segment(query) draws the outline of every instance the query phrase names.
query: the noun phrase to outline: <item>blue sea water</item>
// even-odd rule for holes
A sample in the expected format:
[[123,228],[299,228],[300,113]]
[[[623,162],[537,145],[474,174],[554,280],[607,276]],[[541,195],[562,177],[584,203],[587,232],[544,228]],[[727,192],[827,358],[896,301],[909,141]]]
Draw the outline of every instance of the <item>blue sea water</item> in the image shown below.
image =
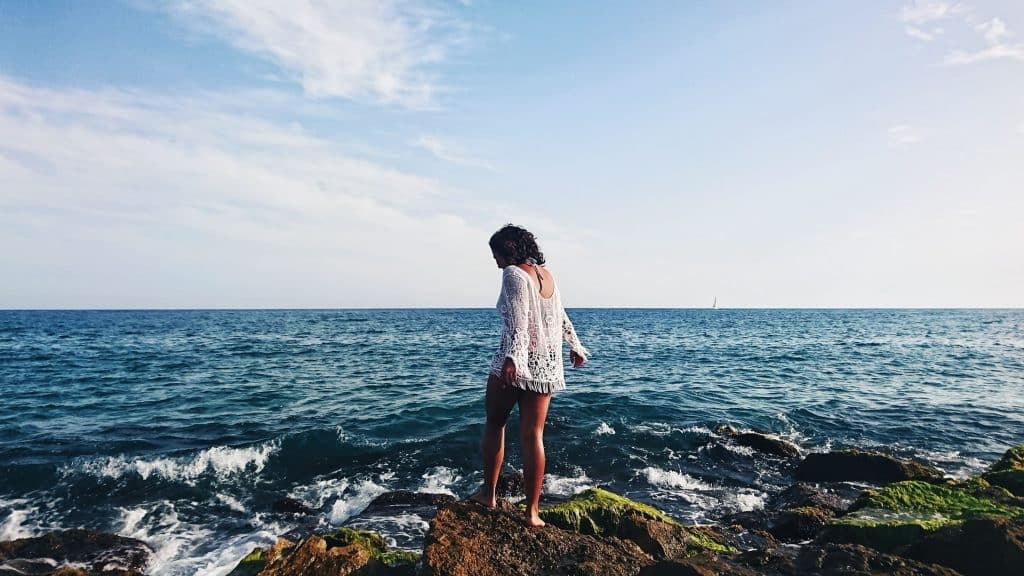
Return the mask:
[[[396,488],[466,496],[480,481],[478,450],[486,369],[499,337],[500,321],[494,310],[152,311],[6,311],[0,319],[0,540],[39,534],[55,528],[86,527],[142,538],[154,546],[153,574],[225,574],[247,551],[305,523],[367,527],[379,530],[400,547],[419,548],[428,524],[414,513],[379,517],[362,512],[374,496]],[[713,522],[727,513],[755,509],[791,482],[792,465],[736,445],[714,431],[721,424],[770,432],[798,444],[804,452],[850,447],[877,449],[929,462],[955,477],[979,472],[1011,446],[1024,443],[1024,310],[716,310],[581,309],[569,312],[593,358],[582,370],[567,370],[568,389],[553,399],[545,436],[548,459],[546,498],[566,497],[589,486],[602,486],[652,503],[689,522]],[[308,520],[272,513],[271,504],[288,495],[317,510]],[[510,468],[520,467],[513,416],[507,454]]]

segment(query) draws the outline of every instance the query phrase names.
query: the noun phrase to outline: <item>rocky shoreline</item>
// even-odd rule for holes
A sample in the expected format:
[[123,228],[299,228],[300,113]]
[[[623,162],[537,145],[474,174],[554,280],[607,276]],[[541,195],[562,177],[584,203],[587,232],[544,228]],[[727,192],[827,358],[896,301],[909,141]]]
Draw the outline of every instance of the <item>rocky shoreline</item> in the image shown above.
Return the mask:
[[[1024,444],[1009,450],[983,474],[964,480],[950,480],[929,466],[878,453],[853,450],[802,455],[797,447],[769,435],[719,428],[737,443],[794,462],[794,483],[759,511],[734,514],[711,526],[685,526],[653,507],[594,487],[541,511],[547,528],[527,529],[517,506],[503,499],[495,511],[447,496],[402,492],[386,493],[369,505],[376,510],[429,509],[433,516],[422,552],[389,549],[381,535],[345,528],[330,533],[280,537],[273,546],[252,550],[230,574],[236,576],[337,575],[384,576],[640,575],[644,576],[693,575],[779,576],[812,575],[989,576],[1024,574]],[[143,541],[81,530],[66,530],[39,537],[0,542],[0,574],[144,575],[151,550]],[[280,501],[274,508],[278,513],[310,514],[300,501]],[[502,492],[507,496],[522,490],[514,475],[503,477]],[[851,481],[871,488],[854,488]]]

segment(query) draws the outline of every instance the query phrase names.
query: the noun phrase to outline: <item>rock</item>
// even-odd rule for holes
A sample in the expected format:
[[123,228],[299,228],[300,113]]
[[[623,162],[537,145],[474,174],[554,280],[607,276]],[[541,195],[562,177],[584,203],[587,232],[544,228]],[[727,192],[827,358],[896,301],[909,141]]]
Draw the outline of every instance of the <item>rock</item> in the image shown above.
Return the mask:
[[[757,574],[780,576],[962,576],[959,572],[939,565],[929,564],[880,552],[867,547],[850,544],[829,544],[822,545],[808,545],[797,547],[790,546],[751,551],[741,555],[735,561],[755,569]],[[720,572],[720,574],[731,574],[731,572]]]
[[716,432],[731,439],[738,444],[768,454],[785,458],[792,458],[801,455],[798,447],[786,441],[766,434],[754,432],[740,432],[729,426],[719,426]]
[[696,557],[681,559],[663,560],[641,569],[638,576],[717,576],[721,575],[736,576],[761,576],[763,573],[713,555],[701,555]]
[[446,494],[413,492],[406,490],[398,490],[384,493],[377,497],[368,505],[367,510],[375,510],[383,508],[400,506],[415,507],[434,507],[455,501],[456,497]]
[[786,541],[800,541],[812,539],[818,535],[825,526],[828,519],[836,515],[832,511],[816,507],[801,507],[782,511],[771,524],[769,531],[776,538]]
[[[16,560],[36,560],[49,559],[56,560],[58,564],[75,564],[72,568],[84,574],[129,575],[142,574],[149,562],[153,550],[141,540],[111,534],[78,529],[51,532],[43,536],[0,542],[0,562],[10,563]],[[28,562],[35,565],[39,562]]]
[[725,536],[708,527],[687,527],[650,518],[634,512],[629,512],[623,516],[612,535],[619,538],[633,542],[646,552],[656,559],[680,558],[708,551],[725,552],[736,552],[735,548],[727,544]]
[[1024,574],[1024,518],[1011,519],[986,517],[969,519],[959,526],[951,526],[922,540],[905,550],[902,554],[920,561],[944,565],[957,570],[968,576],[985,576],[999,574]]
[[243,559],[228,576],[293,576],[298,575],[321,576],[345,576],[351,574],[362,576],[386,576],[413,575],[419,557],[417,553],[400,550],[389,551],[382,537],[372,532],[342,528],[336,532],[323,535],[312,535],[296,544],[282,538],[272,547],[266,550],[256,549]]
[[1020,497],[1024,497],[1024,444],[1008,450],[1001,459],[992,466],[982,477],[992,485],[999,486]]
[[[821,539],[832,542],[846,542],[866,545],[887,552],[911,545],[953,523],[959,523],[966,519],[982,516],[1009,518],[1024,516],[1024,508],[989,498],[990,488],[982,481],[973,480],[965,482],[940,485],[917,481],[898,482],[877,490],[869,490],[851,506],[849,514],[829,521],[821,535]],[[1006,494],[1014,501],[1014,496]]]
[[272,511],[276,513],[285,513],[303,515],[313,514],[315,511],[302,502],[293,498],[287,497],[273,503],[272,507]]
[[813,507],[832,512],[836,514],[844,512],[850,504],[836,492],[806,483],[796,483],[772,498],[769,503],[770,507],[779,510],[807,507]]
[[901,460],[879,453],[851,450],[834,452],[809,454],[796,470],[796,478],[801,481],[818,482],[862,481],[884,483],[908,480],[922,480],[941,481],[942,473],[935,468],[915,462]]
[[441,506],[433,521],[424,548],[421,576],[500,576],[544,574],[548,575],[617,576],[635,575],[643,567],[653,563],[654,559],[633,543],[615,538],[600,538],[559,529],[551,525],[541,529],[530,529],[523,524],[521,511],[506,502],[501,502],[497,510],[489,510],[473,503],[457,502]]
[[496,489],[496,494],[498,498],[516,498],[525,496],[524,485],[524,477],[521,471],[502,473],[499,477]]

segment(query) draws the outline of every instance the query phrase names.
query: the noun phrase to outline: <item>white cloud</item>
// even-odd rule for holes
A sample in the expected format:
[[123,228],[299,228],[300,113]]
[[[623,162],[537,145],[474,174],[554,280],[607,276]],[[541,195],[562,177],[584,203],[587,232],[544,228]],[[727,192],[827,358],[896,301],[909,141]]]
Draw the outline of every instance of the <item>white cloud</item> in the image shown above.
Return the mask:
[[432,70],[464,35],[465,27],[458,20],[440,11],[397,0],[301,0],[290,2],[271,0],[174,0],[162,6],[187,25],[223,38],[238,48],[269,60],[302,85],[308,95],[316,97],[335,97],[391,103],[416,108],[432,107],[439,89]]
[[926,32],[918,28],[909,25],[905,27],[905,33],[911,37],[919,40],[928,42],[934,39],[935,35]]
[[[53,90],[25,84],[0,75],[0,245],[4,245],[5,283],[0,289],[0,306],[118,306],[443,305],[486,301],[478,287],[451,272],[487,264],[486,231],[471,224],[467,216],[483,213],[437,181],[347,155],[331,142],[311,135],[297,125],[270,122],[236,105],[257,100],[248,94],[202,94],[191,98],[118,90]],[[445,260],[440,272],[426,253]],[[404,278],[423,280],[410,289]],[[69,275],[64,283],[55,280],[62,273]],[[149,270],[136,278],[134,270]]]
[[943,20],[966,11],[966,7],[959,3],[954,3],[942,1],[926,0],[916,0],[913,2],[905,5],[901,8],[900,15],[900,20],[905,23],[914,24],[920,26],[935,21]]
[[460,165],[484,168],[493,169],[491,165],[485,162],[470,157],[463,153],[459,148],[455,147],[435,136],[427,135],[421,135],[411,143],[411,145],[428,151],[437,158],[444,161]]
[[917,129],[910,125],[906,124],[900,124],[889,127],[887,131],[888,142],[890,146],[896,147],[912,145],[921,142],[922,138]]
[[1001,39],[1009,34],[1004,22],[1000,18],[996,17],[986,22],[984,22],[976,26],[976,29],[982,32],[987,42],[991,45],[998,45]]
[[947,55],[944,60],[944,64],[949,65],[961,65],[987,61],[1006,59],[1024,61],[1024,44],[1015,44],[1011,45],[1001,44],[997,44],[984,49],[972,52],[957,50]]

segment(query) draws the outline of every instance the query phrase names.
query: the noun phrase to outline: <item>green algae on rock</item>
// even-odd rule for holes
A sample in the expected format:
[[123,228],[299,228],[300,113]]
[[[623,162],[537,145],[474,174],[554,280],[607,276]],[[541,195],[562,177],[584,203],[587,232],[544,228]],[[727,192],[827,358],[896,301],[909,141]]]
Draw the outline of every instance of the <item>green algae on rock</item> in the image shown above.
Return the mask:
[[419,561],[420,553],[402,550],[388,550],[384,539],[376,532],[342,528],[337,531],[320,536],[314,535],[296,544],[280,540],[273,548],[266,551],[258,548],[242,559],[228,576],[248,576],[304,573],[319,570],[325,570],[332,573],[339,571],[346,574],[353,570],[369,575],[383,573],[379,568],[383,565],[384,569],[406,567],[410,570]]
[[1002,517],[1014,517],[1024,514],[1024,507],[1002,504],[989,497],[978,495],[986,486],[977,482],[968,482],[946,486],[917,481],[906,481],[891,484],[879,490],[867,490],[851,508],[854,512],[866,508],[875,508],[897,512],[928,513],[941,516],[949,520],[960,520],[984,515]]
[[866,491],[851,508],[850,514],[828,522],[822,536],[823,540],[863,544],[884,551],[890,551],[902,546],[911,544],[947,526],[958,525],[967,519],[982,517],[1011,518],[1024,517],[1024,508],[1006,502],[1017,500],[1010,495],[1000,495],[999,488],[994,489],[983,480],[972,479],[965,482],[947,485],[940,485],[917,481],[898,482],[877,490]]
[[674,525],[680,524],[652,506],[640,503],[599,488],[590,488],[567,501],[540,511],[543,520],[561,528],[585,534],[600,535],[607,533],[614,533],[625,514],[635,513],[644,517]]
[[1024,444],[1008,450],[1001,459],[992,466],[982,477],[990,483],[1004,488],[1019,497],[1024,497]]
[[[726,552],[737,552],[734,548],[716,540],[712,533],[700,527],[686,527],[652,506],[638,502],[599,488],[591,488],[563,503],[541,510],[540,514],[544,521],[561,528],[583,534],[617,536],[635,541],[648,552],[656,555],[667,555],[670,551],[689,550],[685,554],[703,551]],[[652,532],[665,532],[652,526],[644,526],[644,521],[659,522],[678,534],[653,534]]]
[[229,574],[229,576],[254,576],[263,570],[266,564],[262,548],[256,547],[249,554],[245,556],[233,570]]

